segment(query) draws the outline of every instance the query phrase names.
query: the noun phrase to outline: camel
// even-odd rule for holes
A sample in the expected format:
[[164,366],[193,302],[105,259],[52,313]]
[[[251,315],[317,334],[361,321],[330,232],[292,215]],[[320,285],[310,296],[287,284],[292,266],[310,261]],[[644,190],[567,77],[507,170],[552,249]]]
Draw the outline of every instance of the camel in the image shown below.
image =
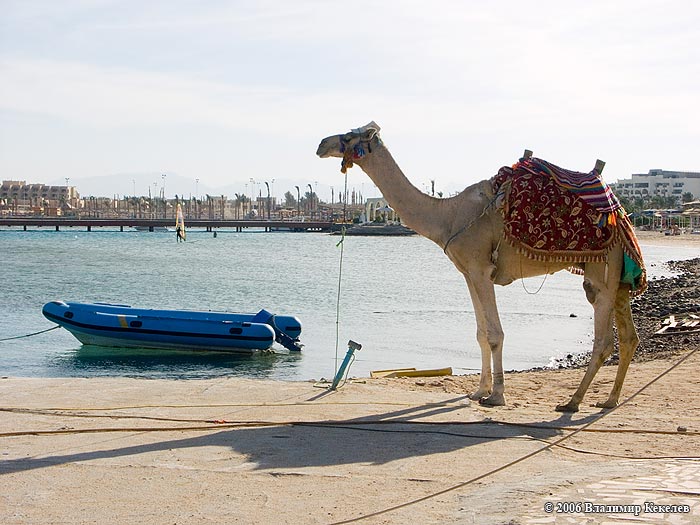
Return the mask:
[[[316,154],[321,158],[342,157],[341,172],[356,164],[367,174],[408,227],[439,245],[465,279],[474,309],[477,327],[476,337],[481,350],[481,370],[478,389],[469,396],[487,406],[505,405],[502,351],[504,336],[497,308],[494,285],[507,285],[518,279],[554,273],[572,267],[570,262],[543,262],[526,257],[507,242],[501,242],[504,236],[504,220],[494,203],[498,198],[487,179],[472,185],[457,195],[449,198],[435,198],[420,191],[407,179],[380,138],[378,124],[372,123],[343,134],[329,136],[321,141]],[[568,402],[555,407],[559,412],[576,412],[586,392],[599,369],[612,352],[614,346],[613,311],[618,330],[619,362],[614,384],[607,400],[595,406],[606,409],[617,406],[627,369],[639,342],[630,309],[630,285],[620,283],[623,260],[623,249],[619,242],[610,248],[605,262],[588,262],[580,264],[585,294],[594,311],[594,339],[591,359],[581,383]]]

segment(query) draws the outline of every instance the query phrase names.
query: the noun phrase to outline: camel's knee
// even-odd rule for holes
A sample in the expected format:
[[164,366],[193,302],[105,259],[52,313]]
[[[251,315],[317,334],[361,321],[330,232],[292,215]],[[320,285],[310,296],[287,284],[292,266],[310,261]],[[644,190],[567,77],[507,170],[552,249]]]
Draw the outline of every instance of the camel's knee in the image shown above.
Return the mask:
[[588,365],[588,369],[595,370],[595,371],[599,370],[610,355],[611,355],[614,348],[613,345],[602,346],[597,352],[595,348],[590,358]]
[[622,352],[628,352],[633,355],[640,342],[640,340],[635,330],[630,331],[629,333],[623,334],[622,331],[618,330],[619,334],[620,350]]
[[477,340],[482,347],[486,347],[492,351],[498,351],[502,346],[504,338],[504,334],[502,330],[498,329],[493,329],[489,330],[477,330]]
[[593,284],[589,279],[584,279],[583,284],[583,288],[586,294],[587,299],[590,304],[594,304],[600,290],[595,286]]
[[615,317],[618,330],[618,334],[621,350],[633,354],[640,342],[634,323],[632,316],[629,299],[629,290],[621,287],[617,295],[615,306]]
[[628,344],[632,349],[632,353],[636,350],[639,345],[640,341],[640,339],[636,331],[636,329],[633,333],[632,337],[628,340]]
[[606,331],[606,332],[596,335],[593,341],[593,348],[591,360],[598,358],[602,361],[604,361],[614,348],[614,335],[612,331]]

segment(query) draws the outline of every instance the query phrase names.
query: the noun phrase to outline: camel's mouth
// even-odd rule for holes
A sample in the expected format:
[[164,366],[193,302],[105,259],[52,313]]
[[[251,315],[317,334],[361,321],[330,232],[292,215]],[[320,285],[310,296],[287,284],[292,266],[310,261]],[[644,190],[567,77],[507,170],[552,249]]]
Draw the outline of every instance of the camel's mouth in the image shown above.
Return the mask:
[[342,156],[339,146],[340,142],[337,136],[332,136],[326,138],[322,140],[318,147],[316,154],[321,158],[338,157]]

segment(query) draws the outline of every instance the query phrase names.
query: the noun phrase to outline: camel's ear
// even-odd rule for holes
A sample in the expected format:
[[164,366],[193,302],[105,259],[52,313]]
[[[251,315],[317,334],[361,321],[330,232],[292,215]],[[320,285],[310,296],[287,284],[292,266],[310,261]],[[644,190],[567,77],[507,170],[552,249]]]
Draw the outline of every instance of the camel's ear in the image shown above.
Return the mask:
[[366,125],[359,128],[352,130],[357,133],[365,140],[371,140],[380,130],[380,126],[373,121],[372,121]]
[[364,140],[369,141],[378,133],[378,130],[373,128],[369,128],[363,132],[362,136]]

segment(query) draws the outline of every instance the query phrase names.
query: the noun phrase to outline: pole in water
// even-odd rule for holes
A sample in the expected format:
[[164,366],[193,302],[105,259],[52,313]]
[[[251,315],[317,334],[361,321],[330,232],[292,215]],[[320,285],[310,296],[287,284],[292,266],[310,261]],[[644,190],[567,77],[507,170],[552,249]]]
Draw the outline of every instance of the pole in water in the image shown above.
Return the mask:
[[344,359],[336,375],[330,388],[330,390],[336,390],[337,387],[345,373],[345,371],[349,365],[355,351],[361,349],[362,345],[349,339],[348,344],[348,350]]

